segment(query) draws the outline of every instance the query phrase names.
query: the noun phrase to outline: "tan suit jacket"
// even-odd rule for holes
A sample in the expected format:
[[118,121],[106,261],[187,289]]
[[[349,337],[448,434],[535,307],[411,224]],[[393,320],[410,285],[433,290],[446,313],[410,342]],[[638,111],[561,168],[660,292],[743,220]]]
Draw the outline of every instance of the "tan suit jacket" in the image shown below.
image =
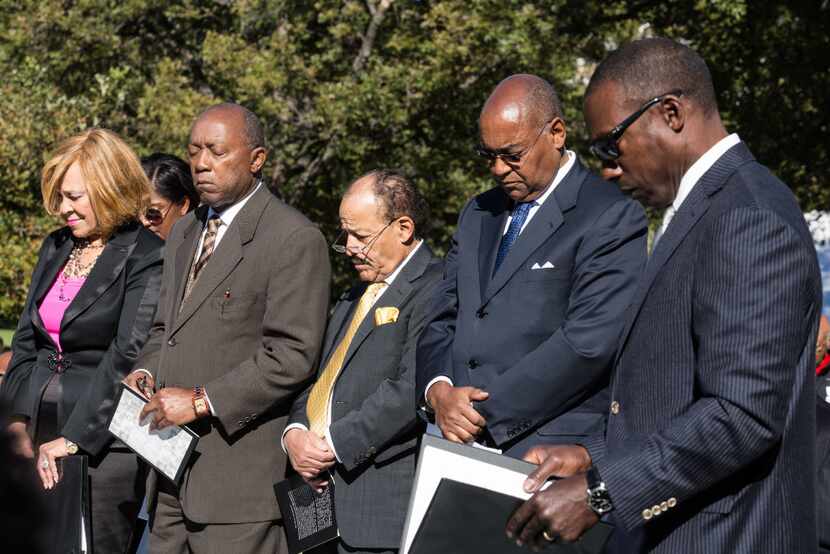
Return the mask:
[[[180,500],[186,518],[197,523],[241,523],[278,519],[279,513],[272,485],[284,478],[286,459],[279,442],[292,401],[313,374],[325,328],[331,272],[326,243],[318,228],[263,187],[252,196],[232,222],[180,310],[186,277],[203,229],[208,207],[204,206],[178,221],[167,241],[159,305],[150,336],[135,367],[147,369],[155,374],[157,387],[204,385],[217,416],[199,420],[189,425],[201,438],[180,485]],[[152,472],[147,484],[151,510],[155,499],[156,479],[164,479]]]

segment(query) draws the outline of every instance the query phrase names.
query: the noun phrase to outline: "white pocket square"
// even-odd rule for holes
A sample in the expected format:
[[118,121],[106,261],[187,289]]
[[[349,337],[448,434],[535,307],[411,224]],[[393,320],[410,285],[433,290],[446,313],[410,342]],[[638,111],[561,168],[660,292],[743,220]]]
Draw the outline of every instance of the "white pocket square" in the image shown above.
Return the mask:
[[531,270],[552,269],[556,266],[549,261],[546,261],[545,263],[541,265],[537,262],[532,265]]

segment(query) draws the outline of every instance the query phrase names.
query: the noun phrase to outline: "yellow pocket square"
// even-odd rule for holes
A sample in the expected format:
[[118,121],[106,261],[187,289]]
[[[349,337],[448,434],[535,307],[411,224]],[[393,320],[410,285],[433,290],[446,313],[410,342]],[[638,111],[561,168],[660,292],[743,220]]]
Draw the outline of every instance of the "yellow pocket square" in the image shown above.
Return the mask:
[[381,307],[375,309],[374,316],[375,322],[375,326],[380,326],[389,323],[397,322],[396,321],[399,314],[399,310],[395,307]]

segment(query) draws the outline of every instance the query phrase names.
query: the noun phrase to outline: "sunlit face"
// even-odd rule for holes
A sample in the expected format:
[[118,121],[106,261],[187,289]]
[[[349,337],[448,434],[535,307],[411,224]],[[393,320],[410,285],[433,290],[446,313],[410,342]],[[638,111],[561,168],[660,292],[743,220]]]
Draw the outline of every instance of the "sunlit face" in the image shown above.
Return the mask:
[[407,256],[410,250],[407,245],[411,243],[413,228],[411,219],[404,217],[390,222],[382,218],[382,211],[373,194],[367,190],[361,190],[346,194],[341,203],[339,213],[346,249],[346,253],[358,274],[360,280],[366,282],[380,282],[390,275]]
[[558,118],[550,122],[531,124],[523,121],[515,105],[504,108],[498,107],[491,109],[486,107],[479,121],[481,149],[502,156],[495,156],[489,163],[490,172],[509,197],[516,202],[529,202],[537,199],[552,182],[561,161],[560,149],[564,146],[565,136],[565,128],[563,122]]
[[99,232],[97,220],[87,190],[86,184],[81,171],[80,165],[76,162],[71,165],[67,170],[60,186],[60,195],[61,199],[59,209],[60,216],[66,223],[75,237],[93,240],[98,237]]
[[[618,141],[620,156],[614,161],[602,161],[602,177],[617,184],[622,192],[631,196],[646,205],[657,208],[664,208],[671,204],[676,193],[675,182],[670,170],[664,145],[660,139],[661,112],[658,105],[646,112],[626,129]],[[592,141],[605,135],[638,108],[624,103],[625,97],[622,86],[610,81],[599,86],[585,101],[585,116]]]
[[255,180],[254,174],[258,172],[265,160],[265,151],[261,148],[251,150],[244,133],[244,118],[242,114],[229,109],[217,109],[203,114],[193,126],[188,147],[189,160],[195,184],[203,202],[219,210],[230,205],[243,198],[253,187]]
[[173,226],[181,217],[187,213],[189,206],[189,200],[186,196],[179,204],[174,203],[160,195],[154,189],[150,195],[148,201],[148,206],[140,216],[140,219],[143,225],[165,241]]

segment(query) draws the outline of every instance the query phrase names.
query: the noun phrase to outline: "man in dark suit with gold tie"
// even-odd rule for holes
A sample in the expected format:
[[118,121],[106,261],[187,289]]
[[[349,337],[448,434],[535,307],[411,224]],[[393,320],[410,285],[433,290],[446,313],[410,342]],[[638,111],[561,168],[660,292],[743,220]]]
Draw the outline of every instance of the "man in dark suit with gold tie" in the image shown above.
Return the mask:
[[341,539],[333,548],[340,552],[395,552],[399,543],[414,474],[417,437],[423,429],[416,416],[415,389],[415,345],[426,319],[428,299],[441,276],[441,265],[419,235],[424,222],[424,203],[414,186],[401,174],[382,170],[369,173],[352,183],[339,206],[343,243],[338,239],[332,248],[349,256],[361,282],[341,297],[334,310],[325,340],[321,368],[316,380],[295,402],[283,440],[293,466],[307,482],[322,487],[327,469],[335,478],[335,504]]
[[290,406],[301,386],[311,376],[324,332],[329,293],[330,267],[324,238],[315,225],[271,194],[259,178],[266,156],[262,128],[255,115],[237,104],[222,104],[203,111],[192,127],[188,149],[191,168],[203,205],[176,223],[167,241],[159,305],[148,341],[127,381],[135,387],[141,377],[158,388],[142,414],[151,416],[155,426],[188,424],[201,438],[178,487],[152,471],[148,484],[149,507],[152,511],[150,550],[157,553],[248,552],[285,552],[279,509],[271,486],[284,478],[286,458],[277,441],[284,428]]

